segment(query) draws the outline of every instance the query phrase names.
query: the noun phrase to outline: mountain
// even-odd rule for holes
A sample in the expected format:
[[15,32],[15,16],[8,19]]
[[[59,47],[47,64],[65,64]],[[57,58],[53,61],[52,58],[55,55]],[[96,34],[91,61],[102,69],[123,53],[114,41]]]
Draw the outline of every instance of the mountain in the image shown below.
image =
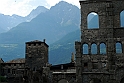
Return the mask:
[[16,15],[9,16],[9,15],[0,14],[0,21],[1,19],[0,24],[0,33],[1,33],[5,32],[9,30],[13,27],[17,25],[22,22],[24,22],[24,17],[23,17]]
[[89,29],[98,28],[99,28],[99,24],[98,15],[94,15],[94,17],[89,21],[88,26]]
[[63,1],[60,2],[45,12],[43,12],[41,13],[29,22],[25,22],[21,23],[15,27],[14,27],[7,32],[5,33],[1,33],[0,36],[0,53],[1,53],[0,57],[1,57],[6,61],[10,60],[11,59],[23,57],[25,56],[25,42],[35,40],[41,40],[46,39],[47,44],[49,45],[57,41],[63,37],[67,34],[76,30],[79,29],[80,23],[80,12],[79,8],[73,5]]
[[25,17],[27,23],[28,22],[29,22],[34,18],[41,13],[44,13],[49,10],[50,9],[48,9],[43,6],[39,6],[35,9],[33,9],[29,15]]
[[50,45],[49,58],[49,62],[53,64],[58,64],[67,63],[71,61],[71,57],[72,53],[75,53],[75,41],[80,41],[80,33],[81,33],[79,29],[77,30],[72,32],[66,35],[62,38],[54,43]]
[[61,2],[57,4],[48,11],[43,13],[40,13],[37,17],[33,19],[29,22],[24,22],[13,28],[7,32],[5,33],[0,34],[0,43],[17,43],[29,41],[37,39],[37,40],[41,40],[45,38],[48,42],[50,44],[58,40],[68,33],[76,30],[79,29],[80,22],[79,18],[80,20],[80,12],[79,8],[66,2],[62,1]]
[[23,22],[27,22],[28,21],[29,22],[30,21],[38,15],[43,12],[46,12],[48,9],[44,7],[40,6],[36,8],[37,9],[32,10],[30,14],[28,16],[24,17],[16,15],[15,14],[11,16],[9,15],[0,14],[0,33],[3,33],[8,31],[12,28]]

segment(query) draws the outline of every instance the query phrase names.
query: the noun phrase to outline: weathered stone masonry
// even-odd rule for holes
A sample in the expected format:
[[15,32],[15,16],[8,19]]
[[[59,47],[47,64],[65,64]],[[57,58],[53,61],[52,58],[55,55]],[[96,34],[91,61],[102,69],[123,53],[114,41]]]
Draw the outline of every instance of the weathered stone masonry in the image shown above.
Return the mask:
[[[124,1],[122,0],[80,0],[81,10],[81,41],[79,42],[75,42],[76,56],[76,68],[77,72],[76,73],[76,77],[77,83],[124,83],[124,33],[124,29],[120,24],[120,14],[124,9]],[[97,29],[88,29],[87,16],[92,12],[94,12],[98,14],[99,18],[99,28],[97,27],[93,27]],[[100,45],[104,43],[106,52],[105,53],[101,53],[100,50]],[[95,54],[92,53],[92,49],[91,48],[93,44],[95,44],[97,48],[97,53]],[[118,44],[120,44],[122,48],[120,52],[117,52],[117,49],[116,44],[120,43]],[[88,52],[86,53],[84,53],[84,44],[88,46]]]

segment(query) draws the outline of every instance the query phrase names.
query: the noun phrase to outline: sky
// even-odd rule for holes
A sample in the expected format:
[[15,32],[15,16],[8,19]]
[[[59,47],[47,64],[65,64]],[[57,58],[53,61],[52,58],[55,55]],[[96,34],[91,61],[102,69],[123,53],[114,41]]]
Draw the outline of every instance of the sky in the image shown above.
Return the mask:
[[78,6],[79,8],[79,0],[0,0],[1,1],[0,4],[0,13],[7,15],[13,15],[14,14],[22,16],[27,16],[32,10],[37,8],[39,6],[43,6],[49,9],[50,9],[50,7],[55,5],[56,4],[60,1],[65,1],[74,5]]

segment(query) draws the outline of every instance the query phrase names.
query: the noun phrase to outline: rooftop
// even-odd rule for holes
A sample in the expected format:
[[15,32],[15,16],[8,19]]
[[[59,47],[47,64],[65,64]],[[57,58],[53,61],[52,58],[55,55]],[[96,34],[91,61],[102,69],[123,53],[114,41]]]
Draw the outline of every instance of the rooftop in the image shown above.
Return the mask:
[[4,63],[5,62],[1,59],[3,58],[0,58],[0,63]]
[[25,59],[23,58],[19,58],[17,59],[16,59],[6,62],[7,63],[25,63]]

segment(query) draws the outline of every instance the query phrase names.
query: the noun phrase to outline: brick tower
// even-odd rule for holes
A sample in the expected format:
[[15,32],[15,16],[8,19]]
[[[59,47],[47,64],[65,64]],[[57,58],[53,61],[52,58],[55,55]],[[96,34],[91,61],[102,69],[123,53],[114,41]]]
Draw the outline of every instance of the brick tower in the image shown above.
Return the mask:
[[[122,26],[121,17],[122,19],[121,13],[123,12],[124,8],[124,0],[80,0],[81,10],[81,41],[77,41],[75,42],[76,56],[76,79],[77,83],[124,83],[124,27]],[[88,22],[89,19],[88,18],[89,14],[91,13],[94,12],[98,17],[98,22],[95,20],[97,23],[99,25],[93,28],[90,28]]]

